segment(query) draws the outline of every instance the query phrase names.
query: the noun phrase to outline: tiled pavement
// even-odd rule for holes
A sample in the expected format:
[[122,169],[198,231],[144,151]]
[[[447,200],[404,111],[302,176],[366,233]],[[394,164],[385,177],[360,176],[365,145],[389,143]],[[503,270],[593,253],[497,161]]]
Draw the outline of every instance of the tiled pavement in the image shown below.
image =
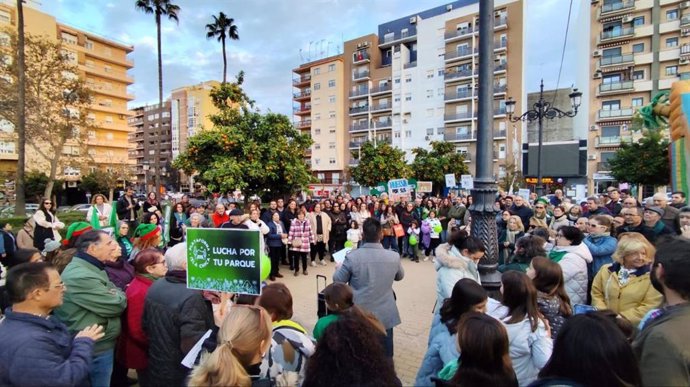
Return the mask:
[[[403,265],[405,272],[404,280],[395,283],[394,288],[397,298],[397,303],[401,316],[402,323],[394,329],[395,364],[397,373],[404,386],[412,386],[426,349],[429,329],[436,295],[435,290],[435,273],[432,261],[414,263],[405,258]],[[309,267],[307,277],[301,274],[297,277],[293,276],[288,267],[281,265],[281,273],[286,277],[278,280],[285,283],[289,288],[293,297],[293,319],[299,322],[311,332],[317,320],[316,274],[327,276],[328,283],[332,283],[332,275],[335,268],[334,264],[329,262],[327,266]]]

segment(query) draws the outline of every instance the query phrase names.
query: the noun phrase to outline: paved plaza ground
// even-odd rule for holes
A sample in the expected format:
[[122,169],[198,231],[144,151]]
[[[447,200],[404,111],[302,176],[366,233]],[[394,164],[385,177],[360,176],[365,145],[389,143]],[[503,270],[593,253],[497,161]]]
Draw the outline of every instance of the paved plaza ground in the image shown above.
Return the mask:
[[[404,258],[403,265],[405,272],[404,280],[394,283],[394,288],[397,298],[397,303],[401,316],[402,323],[394,329],[394,336],[395,364],[397,373],[404,386],[409,386],[413,385],[415,377],[427,348],[428,336],[436,294],[435,286],[436,276],[432,261],[415,263]],[[330,262],[325,266],[309,267],[307,277],[301,274],[297,277],[293,276],[288,267],[281,265],[281,273],[286,277],[277,280],[283,282],[290,288],[293,298],[294,319],[300,323],[311,332],[317,320],[316,274],[320,274],[328,277],[328,283],[332,283],[332,275],[335,269],[335,264]]]

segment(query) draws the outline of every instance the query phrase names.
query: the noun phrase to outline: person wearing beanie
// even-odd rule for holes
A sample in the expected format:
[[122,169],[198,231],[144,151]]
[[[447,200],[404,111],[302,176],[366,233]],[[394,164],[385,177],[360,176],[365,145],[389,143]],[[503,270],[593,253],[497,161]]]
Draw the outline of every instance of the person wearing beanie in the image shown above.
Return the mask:
[[92,226],[86,222],[80,221],[71,224],[68,228],[65,238],[62,243],[65,248],[70,248],[74,247],[74,243],[80,235],[88,231],[92,230]]
[[656,206],[649,206],[644,209],[643,216],[643,221],[645,225],[653,231],[653,237],[652,244],[659,237],[663,235],[674,235],[673,231],[663,222],[663,218],[666,211],[660,207]]
[[147,223],[143,223],[138,225],[134,232],[133,239],[133,247],[129,257],[130,262],[134,260],[138,252],[148,248],[158,248],[161,241],[161,231],[160,227],[154,224]]

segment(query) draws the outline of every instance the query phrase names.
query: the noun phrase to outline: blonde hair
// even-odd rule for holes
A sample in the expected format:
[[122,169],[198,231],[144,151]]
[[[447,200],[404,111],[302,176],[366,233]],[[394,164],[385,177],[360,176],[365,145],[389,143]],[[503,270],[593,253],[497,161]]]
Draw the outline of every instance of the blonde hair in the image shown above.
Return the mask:
[[517,225],[518,225],[518,230],[522,232],[526,231],[525,230],[524,226],[520,217],[516,215],[511,215],[507,223],[511,222],[509,221],[511,220],[515,220]]
[[235,386],[250,387],[252,383],[250,377],[245,370],[245,365],[249,365],[263,344],[270,343],[272,332],[271,317],[262,307],[233,305],[223,322],[218,333],[217,347],[212,353],[204,355],[199,365],[192,370],[189,386]]
[[644,250],[646,253],[645,262],[649,263],[653,262],[656,251],[655,247],[641,234],[636,232],[627,232],[619,235],[619,239],[617,247],[615,251],[612,255],[613,259],[623,265],[625,256]]

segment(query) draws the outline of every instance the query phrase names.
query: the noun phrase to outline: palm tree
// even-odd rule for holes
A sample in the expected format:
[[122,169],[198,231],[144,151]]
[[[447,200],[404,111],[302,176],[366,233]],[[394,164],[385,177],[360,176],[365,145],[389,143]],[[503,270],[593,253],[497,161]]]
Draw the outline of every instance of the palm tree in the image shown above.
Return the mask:
[[217,40],[221,42],[222,46],[223,60],[224,67],[223,68],[223,83],[226,83],[227,66],[226,49],[225,45],[226,39],[239,40],[238,28],[234,23],[234,18],[229,18],[221,11],[218,16],[212,15],[214,22],[206,25],[207,33],[207,39],[211,39],[217,36]]
[[[178,22],[178,14],[180,7],[171,3],[171,0],[136,0],[135,4],[135,8],[147,14],[154,14],[157,30],[157,48],[158,70],[159,96],[159,107],[163,107],[163,87],[162,64],[161,41],[161,17],[165,16],[170,20]],[[154,164],[157,169],[154,178],[155,191],[158,195],[160,184],[160,169],[159,165],[160,155],[160,140],[156,145],[154,159]],[[159,134],[162,127],[162,113],[159,117],[159,124],[155,131],[156,140],[159,139]]]

